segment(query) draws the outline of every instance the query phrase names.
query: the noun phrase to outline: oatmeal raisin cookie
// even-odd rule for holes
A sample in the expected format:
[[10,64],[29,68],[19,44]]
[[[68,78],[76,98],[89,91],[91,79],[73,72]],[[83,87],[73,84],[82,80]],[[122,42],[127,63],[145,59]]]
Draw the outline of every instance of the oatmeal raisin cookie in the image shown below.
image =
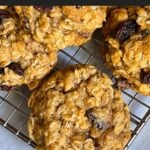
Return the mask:
[[145,7],[135,7],[121,8],[117,8],[112,10],[105,25],[104,24],[103,33],[104,34],[108,43],[108,48],[109,49],[105,50],[106,56],[106,60],[109,66],[112,68],[113,72],[117,79],[117,81],[120,81],[119,85],[121,85],[126,82],[127,86],[123,85],[125,87],[130,87],[139,92],[145,95],[150,95],[150,7],[149,6]]
[[68,46],[77,46],[82,44],[86,42],[90,39],[93,32],[96,28],[100,28],[105,20],[107,7],[103,6],[55,6],[51,7],[33,6],[15,6],[15,9],[18,14],[20,18],[20,24],[27,30],[32,33],[33,37],[36,41],[45,43],[49,44],[50,47],[56,49],[62,49]]
[[42,44],[34,40],[31,35],[27,32],[22,30],[12,30],[10,34],[6,34],[1,36],[0,39],[0,89],[5,90],[9,90],[13,87],[15,86],[19,86],[23,84],[27,84],[30,89],[32,90],[37,87],[40,81],[45,75],[49,73],[49,71],[53,68],[56,63],[57,59],[57,52],[50,49],[45,45],[47,44]]
[[107,7],[93,6],[67,6],[57,7],[27,6],[16,6],[12,7],[2,6],[0,8],[0,44],[0,89],[8,90],[15,86],[19,86],[23,84],[27,84],[31,90],[37,87],[40,80],[52,69],[56,62],[57,58],[57,54],[58,50],[66,47],[74,45],[78,46],[90,39],[92,32],[97,28],[102,27],[103,21],[105,21]]
[[112,88],[112,81],[104,74],[97,71],[95,67],[91,66],[81,65],[83,66],[77,66],[71,67],[67,69],[59,71],[55,73],[47,80],[36,90],[32,94],[28,104],[31,109],[31,112],[28,123],[28,127],[29,135],[32,140],[36,142],[37,146],[37,150],[93,150],[97,149],[106,150],[115,150],[117,149],[122,150],[130,138],[130,122],[129,109],[124,103],[121,97],[120,92]]

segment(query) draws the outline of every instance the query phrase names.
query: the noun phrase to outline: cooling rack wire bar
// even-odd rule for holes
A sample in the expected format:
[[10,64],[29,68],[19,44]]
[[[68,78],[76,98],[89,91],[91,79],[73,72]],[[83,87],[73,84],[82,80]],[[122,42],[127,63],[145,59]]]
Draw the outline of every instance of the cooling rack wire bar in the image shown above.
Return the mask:
[[[29,113],[30,113],[28,108],[27,107],[27,101],[30,95],[30,92],[26,86],[21,87],[8,92],[2,91],[0,91],[0,123],[1,125],[9,130],[28,144],[32,146],[33,147],[35,147],[35,143],[29,139],[27,132],[27,121]],[[90,64],[94,65],[101,71],[105,73],[111,77],[114,82],[114,77],[113,77],[111,72],[106,66],[105,62],[104,62],[101,53],[100,55],[100,50],[106,49],[103,39],[100,35],[100,31],[98,29],[93,35],[92,39],[87,43],[79,47],[69,47],[59,51],[58,56],[58,61],[57,66],[52,71],[56,71],[68,66],[72,64]],[[129,107],[130,109],[131,119],[131,123],[132,137],[128,144],[127,143],[126,150],[138,135],[150,117],[150,97],[141,95],[134,91],[130,89],[127,89],[122,91],[122,96],[126,103]]]

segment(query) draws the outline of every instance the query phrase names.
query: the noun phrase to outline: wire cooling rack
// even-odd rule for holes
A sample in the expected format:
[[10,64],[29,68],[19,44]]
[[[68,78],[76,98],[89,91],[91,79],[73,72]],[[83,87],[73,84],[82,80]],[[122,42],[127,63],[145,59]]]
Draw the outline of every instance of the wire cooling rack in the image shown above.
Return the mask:
[[[21,87],[8,92],[0,91],[0,124],[9,130],[17,136],[33,147],[35,147],[35,143],[30,140],[27,133],[27,121],[29,113],[29,109],[27,107],[27,101],[30,95],[30,92],[26,86]],[[87,43],[79,47],[69,47],[63,50],[60,50],[58,54],[58,63],[56,67],[53,71],[59,70],[72,64],[90,64],[94,65],[101,71],[107,74],[113,79],[115,78],[112,75],[111,71],[106,68],[106,64],[104,62],[101,53],[100,55],[100,50],[104,49],[105,47],[103,39],[100,35],[101,35],[99,30],[98,30],[93,34],[93,38]],[[141,95],[130,89],[122,91],[122,95],[124,100],[128,105],[130,109],[131,119],[131,123],[132,137],[129,143],[127,144],[126,149],[128,149],[128,148],[135,138],[140,132],[143,127],[150,117],[150,97]]]

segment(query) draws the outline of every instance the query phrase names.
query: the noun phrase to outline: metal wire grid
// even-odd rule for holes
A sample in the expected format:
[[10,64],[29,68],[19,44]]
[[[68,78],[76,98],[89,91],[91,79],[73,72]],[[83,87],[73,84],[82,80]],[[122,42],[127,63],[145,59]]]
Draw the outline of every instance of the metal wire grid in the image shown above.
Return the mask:
[[[27,101],[30,95],[30,91],[28,90],[26,86],[24,86],[19,88],[8,92],[1,91],[0,94],[0,124],[9,130],[17,136],[33,147],[35,147],[35,143],[28,138],[27,129],[27,121],[29,113],[29,109],[27,107]],[[105,48],[102,37],[96,34],[93,36],[92,40],[85,44],[79,47],[69,47],[63,50],[61,50],[58,54],[58,63],[54,71],[61,69],[68,66],[68,65],[75,64],[90,64],[94,65],[101,71],[107,74],[113,79],[114,79],[110,70],[107,69],[102,57],[100,53],[100,49],[104,49]],[[130,89],[122,91],[122,95],[125,101],[128,105],[130,109],[131,119],[131,123],[132,137],[129,143],[127,144],[126,149],[128,149],[128,148],[135,138],[140,132],[143,127],[150,117],[150,97],[141,95]],[[95,32],[98,33],[99,35],[99,32]],[[100,38],[95,38],[98,37]]]

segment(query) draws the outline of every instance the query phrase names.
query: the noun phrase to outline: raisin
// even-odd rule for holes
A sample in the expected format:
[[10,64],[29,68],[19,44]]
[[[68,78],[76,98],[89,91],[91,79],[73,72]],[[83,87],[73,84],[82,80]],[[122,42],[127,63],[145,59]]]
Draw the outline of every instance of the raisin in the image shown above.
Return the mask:
[[129,37],[137,31],[138,27],[137,23],[135,22],[137,21],[132,20],[128,20],[124,22],[123,22],[117,26],[114,32],[114,35],[117,40],[121,42],[123,42],[127,40],[128,38],[129,40]]
[[0,86],[0,90],[7,91],[9,91],[13,89],[14,87],[13,86],[1,85]]
[[129,83],[128,83],[127,79],[123,78],[118,78],[120,79],[116,79],[116,84],[115,82],[116,87],[123,90],[123,89],[127,89],[129,87]]
[[19,75],[23,75],[24,73],[24,71],[19,63],[12,63],[7,67],[12,70]]
[[9,12],[4,10],[0,10],[0,17],[1,19],[5,18],[9,18],[10,17],[10,13]]
[[145,72],[142,68],[141,72],[140,77],[141,82],[145,84],[150,84],[150,70],[149,72]]
[[1,23],[3,18],[9,18],[10,17],[10,13],[4,10],[0,10],[0,23]]
[[1,68],[0,66],[0,74],[4,74],[4,68]]
[[0,20],[2,21],[3,18],[9,18],[10,17],[10,13],[9,12],[4,10],[0,10]]
[[78,9],[82,7],[80,6],[74,6]]
[[99,129],[102,129],[103,130],[107,128],[107,127],[106,123],[99,118],[94,115],[92,111],[93,111],[93,109],[89,109],[88,111],[87,109],[86,115],[92,124],[94,124],[95,127]]
[[51,6],[35,6],[36,9],[40,11],[48,11],[53,9],[53,7]]

